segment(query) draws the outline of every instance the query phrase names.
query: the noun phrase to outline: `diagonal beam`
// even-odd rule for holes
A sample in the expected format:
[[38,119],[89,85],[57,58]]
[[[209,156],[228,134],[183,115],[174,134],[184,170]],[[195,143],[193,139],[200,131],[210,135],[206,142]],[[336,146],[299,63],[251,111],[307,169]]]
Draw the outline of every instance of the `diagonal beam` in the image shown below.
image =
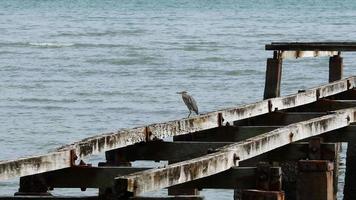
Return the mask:
[[291,143],[327,132],[345,127],[354,121],[354,115],[356,108],[339,110],[335,113],[290,125],[237,143],[220,148],[218,152],[190,160],[169,165],[165,168],[153,169],[116,178],[116,189],[120,192],[130,192],[136,195],[155,190],[172,186],[205,177],[227,170],[232,167],[238,166],[239,162],[256,156]]
[[51,153],[37,156],[20,158],[16,160],[12,160],[0,161],[0,180],[8,179],[14,177],[18,176],[22,176],[50,171],[56,169],[61,169],[66,168],[72,166],[73,162],[74,162],[73,157],[73,153],[68,150],[66,151],[55,152]]
[[73,151],[77,156],[81,158],[95,154],[141,142],[150,140],[154,138],[163,139],[163,138],[181,135],[193,132],[201,131],[223,126],[227,123],[231,124],[236,121],[265,114],[278,110],[282,110],[296,107],[314,102],[321,98],[329,97],[352,89],[356,86],[356,77],[350,77],[345,79],[327,84],[322,86],[309,89],[303,92],[287,96],[270,99],[258,102],[216,111],[190,118],[186,118],[178,120],[161,123],[153,124],[147,126],[120,130],[116,132],[108,133],[87,138],[69,145],[58,148],[56,152],[52,152],[43,156],[36,156],[10,161],[0,161],[0,180],[8,179],[12,177],[28,175],[65,168],[70,166],[68,160],[72,159],[69,152]]
[[74,149],[79,157],[87,156],[133,144],[139,142],[149,140],[155,138],[161,139],[174,136],[215,128],[223,125],[227,122],[230,124],[235,121],[265,114],[278,110],[288,109],[315,102],[319,99],[335,95],[336,94],[347,91],[355,87],[356,83],[356,77],[353,76],[348,78],[321,86],[306,90],[302,92],[295,94],[282,97],[274,98],[258,102],[216,111],[193,117],[161,123],[153,124],[147,126],[124,130],[91,137],[72,144],[61,147],[59,150]]

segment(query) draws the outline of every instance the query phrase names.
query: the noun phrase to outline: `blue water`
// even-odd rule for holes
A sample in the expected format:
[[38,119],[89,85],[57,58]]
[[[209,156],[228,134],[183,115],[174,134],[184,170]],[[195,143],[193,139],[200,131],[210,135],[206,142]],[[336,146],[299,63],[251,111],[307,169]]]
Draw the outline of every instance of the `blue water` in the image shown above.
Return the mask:
[[[329,0],[298,1],[290,0],[221,1],[203,0],[119,0],[115,1],[93,0],[70,1],[38,0],[0,0],[0,160],[21,156],[42,153],[62,145],[103,132],[124,128],[185,117],[188,113],[176,91],[187,90],[196,98],[202,113],[222,108],[260,100],[263,94],[264,76],[266,58],[271,56],[271,52],[264,51],[264,45],[273,41],[350,41],[355,40],[356,5],[353,0],[337,2]],[[327,82],[328,58],[285,60],[283,71],[282,93],[287,94],[315,85]],[[355,54],[345,54],[345,77],[356,73],[356,69],[352,67],[356,60]],[[11,194],[17,190],[17,180],[0,183],[0,194]],[[231,199],[231,192],[215,192],[207,194],[207,199]],[[102,155],[92,161],[105,160]]]

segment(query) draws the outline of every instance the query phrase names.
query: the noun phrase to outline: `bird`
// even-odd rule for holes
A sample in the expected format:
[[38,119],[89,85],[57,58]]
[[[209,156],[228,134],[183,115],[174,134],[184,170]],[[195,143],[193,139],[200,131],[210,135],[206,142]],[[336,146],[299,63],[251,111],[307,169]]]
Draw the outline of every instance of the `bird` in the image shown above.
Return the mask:
[[193,110],[198,116],[199,113],[197,104],[194,98],[187,93],[187,91],[180,91],[182,92],[177,92],[177,94],[181,94],[182,96],[182,98],[184,102],[189,110],[189,112],[188,119],[191,114]]

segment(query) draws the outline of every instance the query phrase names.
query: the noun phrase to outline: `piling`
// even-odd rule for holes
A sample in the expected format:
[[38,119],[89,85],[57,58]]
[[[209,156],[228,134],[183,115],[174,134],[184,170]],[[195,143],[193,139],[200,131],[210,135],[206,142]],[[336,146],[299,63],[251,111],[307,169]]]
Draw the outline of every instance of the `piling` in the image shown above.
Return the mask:
[[330,57],[329,62],[329,82],[337,81],[342,79],[343,71],[343,59],[340,55],[336,55],[332,57]]
[[334,189],[333,181],[333,177],[334,163],[329,161],[319,160],[300,160],[298,167],[299,172],[297,182],[297,200],[304,200],[308,199],[319,200],[334,200],[334,194],[333,187]]
[[264,99],[272,98],[281,96],[280,95],[280,87],[281,83],[282,67],[282,60],[283,59],[278,56],[277,52],[274,52],[274,57],[272,58],[268,58],[267,60],[266,73],[265,85],[264,94]]

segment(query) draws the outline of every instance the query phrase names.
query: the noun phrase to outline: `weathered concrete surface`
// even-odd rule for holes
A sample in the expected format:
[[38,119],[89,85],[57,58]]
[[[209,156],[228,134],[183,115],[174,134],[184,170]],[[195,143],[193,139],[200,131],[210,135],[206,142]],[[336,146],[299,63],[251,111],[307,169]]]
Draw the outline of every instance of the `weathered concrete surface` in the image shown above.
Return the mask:
[[57,169],[60,169],[70,167],[72,164],[72,158],[71,151],[60,151],[38,156],[20,158],[16,160],[9,160],[0,162],[0,180],[8,179],[17,176],[22,176],[50,171]]
[[338,55],[338,51],[319,51],[315,50],[317,51],[281,51],[279,57],[284,59],[295,58],[311,57],[330,56]]
[[[231,125],[233,121],[235,121],[252,117],[268,113],[273,111],[287,109],[314,102],[321,98],[331,96],[348,90],[355,87],[356,77],[350,77],[345,79],[307,90],[303,92],[292,95],[270,99],[250,104],[247,104],[233,108],[229,108],[189,118],[161,123],[153,124],[143,127],[122,130],[115,133],[110,133],[91,137],[75,143],[59,148],[62,149],[75,149],[78,156],[82,157],[133,144],[142,141],[150,140],[154,138],[162,139],[168,137],[185,134],[192,132],[200,131],[217,127],[223,125],[228,121]],[[219,115],[223,118],[223,123],[218,121]]]
[[332,114],[293,124],[234,144],[219,148],[218,152],[197,158],[182,162],[173,164],[163,168],[149,170],[117,178],[117,184],[116,186],[118,191],[131,192],[135,195],[175,185],[205,177],[224,171],[234,166],[237,166],[239,162],[272,150],[290,143],[317,135],[347,126],[354,121],[354,114],[356,108],[351,108],[338,111]]
[[189,118],[162,123],[152,124],[147,126],[130,129],[124,129],[119,131],[91,137],[57,149],[57,151],[64,151],[61,153],[54,152],[44,157],[47,159],[38,159],[38,156],[30,157],[26,158],[26,163],[22,160],[4,161],[0,163],[0,180],[7,179],[12,177],[29,175],[68,167],[69,156],[65,152],[74,151],[77,156],[81,158],[102,152],[130,145],[138,142],[151,140],[155,138],[161,139],[165,138],[218,127],[227,123],[231,124],[235,121],[252,117],[264,114],[278,110],[292,108],[314,102],[321,98],[331,96],[346,91],[355,87],[356,77],[349,77],[349,78],[327,84],[326,85],[310,89],[300,93],[283,97],[275,98],[231,108],[229,108]]

